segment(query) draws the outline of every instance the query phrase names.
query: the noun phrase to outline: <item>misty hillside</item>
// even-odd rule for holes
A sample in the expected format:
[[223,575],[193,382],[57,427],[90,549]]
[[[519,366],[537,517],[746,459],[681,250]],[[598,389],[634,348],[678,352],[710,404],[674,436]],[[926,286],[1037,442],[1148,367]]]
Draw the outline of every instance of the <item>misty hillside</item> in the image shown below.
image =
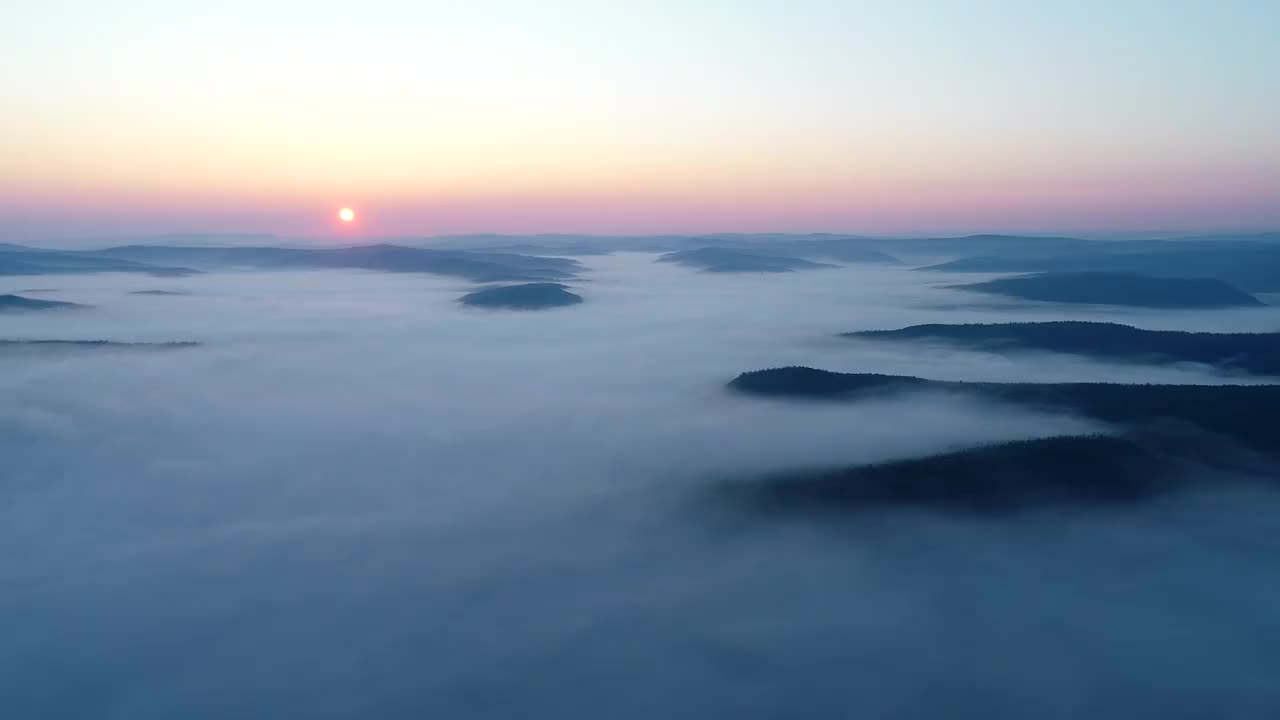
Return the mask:
[[1022,351],[1033,350],[1075,354],[1098,358],[1120,359],[1138,362],[1194,362],[1214,365],[1226,370],[1236,370],[1265,375],[1280,375],[1280,333],[1221,333],[1147,330],[1115,323],[1076,321],[940,324],[917,325],[895,330],[870,330],[845,333],[844,337],[883,341],[928,341],[994,352]]
[[834,266],[791,257],[761,255],[725,248],[706,247],[693,250],[668,253],[658,258],[657,262],[675,263],[700,269],[705,272],[728,273],[774,273],[829,268]]
[[11,311],[17,312],[26,311],[72,309],[85,307],[84,305],[68,302],[36,299],[28,298],[12,294],[0,295],[0,312]]
[[535,310],[572,305],[584,302],[583,298],[575,293],[569,292],[566,285],[555,283],[530,283],[519,285],[487,288],[464,295],[460,300],[462,304],[475,307],[499,308],[519,310]]
[[860,263],[889,265],[900,264],[899,259],[889,253],[889,248],[898,251],[909,251],[909,248],[899,246],[896,242],[890,243],[888,247],[865,238],[843,238],[835,237],[803,236],[796,238],[771,239],[742,244],[750,252],[815,259],[833,260],[845,263]]
[[949,286],[953,288],[1043,302],[1113,305],[1160,308],[1201,308],[1263,306],[1258,299],[1219,280],[1194,278],[1162,278],[1115,272],[1055,272],[1029,276],[997,279],[986,282]]
[[863,238],[859,245],[898,257],[917,257],[928,258],[951,257],[955,258],[978,255],[1023,255],[1042,256],[1059,253],[1083,251],[1100,245],[1101,241],[1062,236],[980,234],[976,235],[908,238]]
[[619,251],[665,253],[693,251],[709,247],[758,255],[831,260],[848,263],[897,264],[900,257],[959,257],[992,253],[1018,253],[1032,250],[1039,255],[1090,248],[1102,242],[1076,238],[1042,236],[980,235],[948,237],[905,238],[827,233],[709,233],[685,235],[586,235],[562,234],[536,235],[467,235],[432,238],[413,243],[417,246],[466,250],[508,250],[536,254],[595,255]]
[[482,282],[565,279],[574,276],[580,265],[576,261],[565,258],[541,257],[504,253],[430,249],[384,244],[327,249],[266,247],[208,247],[137,245],[115,247],[94,252],[99,255],[145,263],[179,263],[206,270],[229,269],[360,269],[393,272],[438,274]]
[[1251,241],[1203,240],[1148,242],[1115,242],[1089,245],[1082,249],[1065,253],[989,253],[930,266],[922,269],[949,272],[1118,272],[1160,277],[1191,278],[1212,278],[1251,292],[1280,292],[1280,242],[1260,239]]
[[184,341],[162,342],[123,342],[103,340],[22,340],[0,339],[0,354],[50,352],[100,351],[107,350],[137,350],[141,351],[186,349],[201,346],[200,342]]
[[852,511],[872,512],[892,507],[966,513],[1004,513],[1069,505],[1087,507],[1138,502],[1190,487],[1224,483],[1225,473],[1213,473],[1193,457],[1178,456],[1184,447],[1170,441],[1133,434],[1120,436],[1099,435],[1054,437],[992,444],[924,457],[831,470],[783,473],[733,484],[730,489],[765,512],[800,512],[819,515]]
[[60,274],[86,274],[111,272],[138,273],[159,276],[178,276],[189,275],[196,272],[190,268],[148,264],[111,256],[107,254],[36,249],[17,246],[0,247],[0,275],[26,276]]
[[[533,242],[512,242],[496,244],[480,244],[465,247],[470,251],[494,253],[504,253],[548,257],[598,256],[610,254],[615,249],[606,245],[594,244],[586,240],[585,242],[567,243],[548,242],[544,244]],[[435,247],[437,242],[422,243],[422,247]]]
[[1000,402],[1071,412],[1106,422],[1133,425],[1185,424],[1238,441],[1253,450],[1280,455],[1280,385],[1149,385],[1098,383],[1004,383],[939,381],[910,376],[832,372],[804,367],[785,367],[743,373],[727,384],[731,390],[760,396],[854,400],[927,391],[957,393]]

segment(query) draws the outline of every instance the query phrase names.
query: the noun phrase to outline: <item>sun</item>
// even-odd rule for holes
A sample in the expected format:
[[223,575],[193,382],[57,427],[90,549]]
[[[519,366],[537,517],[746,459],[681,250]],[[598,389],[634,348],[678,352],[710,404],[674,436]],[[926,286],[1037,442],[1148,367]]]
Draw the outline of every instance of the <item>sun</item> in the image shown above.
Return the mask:
[[355,212],[351,208],[345,207],[338,212],[338,216],[342,222],[347,223],[353,222],[355,218]]

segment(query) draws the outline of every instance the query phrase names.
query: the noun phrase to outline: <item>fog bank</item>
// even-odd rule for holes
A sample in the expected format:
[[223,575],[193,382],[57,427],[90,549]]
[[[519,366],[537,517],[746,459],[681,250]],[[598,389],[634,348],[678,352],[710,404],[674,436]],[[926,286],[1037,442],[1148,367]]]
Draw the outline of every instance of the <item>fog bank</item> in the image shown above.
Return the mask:
[[[1267,569],[1280,545],[1280,502],[1261,490],[1187,494],[1123,511],[1034,514],[997,523],[894,510],[852,523],[741,515],[709,504],[708,488],[740,475],[908,458],[986,442],[1108,430],[1090,420],[934,393],[848,405],[764,401],[727,394],[723,384],[742,371],[787,364],[958,380],[1237,382],[1200,365],[1145,367],[1048,354],[1010,356],[836,338],[838,332],[926,323],[1064,319],[1055,306],[971,305],[982,297],[939,286],[990,277],[853,267],[764,275],[703,274],[638,253],[586,258],[587,273],[568,285],[585,303],[531,314],[466,308],[455,302],[475,284],[429,276],[348,271],[216,273],[174,279],[115,275],[39,277],[40,297],[94,305],[84,312],[0,317],[0,338],[203,342],[179,353],[67,352],[0,357],[0,634],[0,703],[19,717],[673,717],[821,715],[1012,717],[1145,716],[1176,707],[1200,716],[1259,716],[1278,709],[1279,575]],[[1159,329],[1275,330],[1274,309],[1166,312],[1072,308],[1071,315]],[[35,287],[31,278],[1,278],[0,294]]]

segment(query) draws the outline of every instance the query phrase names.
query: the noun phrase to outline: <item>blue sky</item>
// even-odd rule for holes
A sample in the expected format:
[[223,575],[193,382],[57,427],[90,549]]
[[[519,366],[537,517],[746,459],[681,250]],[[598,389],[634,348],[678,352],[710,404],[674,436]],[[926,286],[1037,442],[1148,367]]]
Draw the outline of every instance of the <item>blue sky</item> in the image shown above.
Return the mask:
[[1280,2],[1218,2],[681,2],[66,2],[23,6],[0,31],[0,85],[0,191],[10,233],[54,236],[94,232],[247,231],[330,234],[337,206],[360,207],[361,233],[399,234],[463,232],[669,232],[729,230],[909,231],[1210,229],[1280,226]]

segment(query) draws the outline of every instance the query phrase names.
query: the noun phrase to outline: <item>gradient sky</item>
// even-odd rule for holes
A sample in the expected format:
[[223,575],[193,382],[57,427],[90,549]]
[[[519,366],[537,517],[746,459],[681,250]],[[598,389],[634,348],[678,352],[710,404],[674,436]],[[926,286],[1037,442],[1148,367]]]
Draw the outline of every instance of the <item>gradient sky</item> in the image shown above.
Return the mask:
[[[0,239],[77,239],[163,232],[265,232],[316,236],[552,232],[625,233],[740,231],[911,233],[991,231],[1181,231],[1280,228],[1280,1],[969,1],[866,2],[826,0],[466,1],[43,0],[7,9],[0,36]],[[361,212],[354,228],[338,228],[335,211],[347,204]]]

